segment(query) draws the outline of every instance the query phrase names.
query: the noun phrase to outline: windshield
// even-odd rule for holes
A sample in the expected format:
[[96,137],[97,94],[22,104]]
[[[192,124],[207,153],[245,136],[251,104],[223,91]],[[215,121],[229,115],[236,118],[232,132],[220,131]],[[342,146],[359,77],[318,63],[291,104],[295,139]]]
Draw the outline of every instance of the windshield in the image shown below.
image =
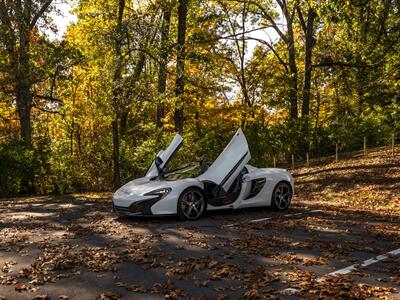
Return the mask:
[[201,173],[201,168],[199,163],[197,162],[193,162],[181,166],[169,171],[165,174],[164,179],[169,181],[173,180],[177,180],[187,178],[193,178],[197,177],[202,174]]
[[[177,180],[187,178],[194,178],[199,176],[206,171],[208,167],[206,154],[199,158],[197,153],[192,149],[192,145],[184,143],[182,143],[183,138],[178,134],[176,134],[173,140],[167,148],[167,149],[159,152],[158,157],[162,160],[167,160],[163,162],[165,163],[158,166],[162,170],[157,170],[156,167],[155,160],[150,168],[152,172],[148,171],[146,175],[153,180],[159,179],[166,180]],[[178,151],[180,147],[182,151]]]

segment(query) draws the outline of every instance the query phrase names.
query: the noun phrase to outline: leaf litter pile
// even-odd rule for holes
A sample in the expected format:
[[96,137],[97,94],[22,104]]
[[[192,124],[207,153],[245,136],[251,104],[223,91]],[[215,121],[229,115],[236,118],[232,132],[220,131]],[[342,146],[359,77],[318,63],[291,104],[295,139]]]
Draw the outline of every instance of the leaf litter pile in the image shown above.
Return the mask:
[[[6,199],[0,200],[0,299],[135,299],[142,296],[146,299],[357,299],[375,298],[390,299],[399,297],[400,281],[400,256],[393,256],[367,269],[357,265],[364,260],[400,247],[400,166],[398,157],[392,158],[382,153],[368,158],[351,159],[323,166],[295,170],[296,196],[288,213],[300,213],[291,217],[265,209],[208,215],[198,222],[179,222],[175,218],[161,219],[142,219],[118,218],[110,212],[110,194],[93,194]],[[356,271],[339,276],[324,276],[333,271],[356,263]],[[253,223],[247,221],[273,215],[271,220]],[[233,222],[235,226],[227,228],[222,225]],[[318,208],[322,213],[307,213]]]

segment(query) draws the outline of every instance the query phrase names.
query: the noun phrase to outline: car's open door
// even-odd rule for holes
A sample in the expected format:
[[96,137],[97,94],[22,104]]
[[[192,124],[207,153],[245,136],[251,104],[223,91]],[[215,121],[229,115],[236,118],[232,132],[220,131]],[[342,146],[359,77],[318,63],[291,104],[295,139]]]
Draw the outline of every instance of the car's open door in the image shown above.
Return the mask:
[[[161,166],[160,164],[160,169],[161,169],[165,168],[169,161],[171,160],[173,156],[178,150],[182,143],[183,139],[181,135],[177,134],[176,134],[172,141],[166,149],[159,152],[157,156],[161,158],[162,162]],[[157,167],[154,160],[151,165],[146,174],[145,177],[154,177],[159,175]]]
[[236,178],[250,159],[251,157],[248,146],[247,141],[243,132],[241,129],[239,129],[224,150],[207,170],[206,172],[199,176],[199,180],[206,182],[212,182],[216,184],[222,188],[226,193]]

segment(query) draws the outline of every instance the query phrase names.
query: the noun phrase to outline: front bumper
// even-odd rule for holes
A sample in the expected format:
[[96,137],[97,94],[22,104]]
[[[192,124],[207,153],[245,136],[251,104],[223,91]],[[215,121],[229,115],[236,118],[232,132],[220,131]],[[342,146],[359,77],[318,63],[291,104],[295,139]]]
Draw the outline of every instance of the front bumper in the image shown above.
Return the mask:
[[156,198],[147,199],[143,200],[135,201],[127,207],[115,205],[114,200],[113,201],[112,208],[114,212],[121,214],[129,215],[133,216],[146,215],[148,216],[153,215],[151,208],[154,204],[160,200],[161,200],[161,197],[154,197]]

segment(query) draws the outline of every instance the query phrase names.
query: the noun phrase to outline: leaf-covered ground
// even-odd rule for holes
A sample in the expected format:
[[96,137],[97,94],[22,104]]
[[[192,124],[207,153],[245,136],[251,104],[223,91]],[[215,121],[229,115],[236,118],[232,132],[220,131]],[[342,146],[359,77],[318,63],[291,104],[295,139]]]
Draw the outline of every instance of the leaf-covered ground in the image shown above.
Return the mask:
[[[266,209],[257,209],[212,213],[195,222],[180,222],[176,218],[146,219],[118,218],[110,212],[110,194],[96,194],[0,199],[0,299],[239,299],[363,299],[367,298],[400,299],[400,256],[394,256],[365,268],[357,266],[363,261],[400,247],[400,157],[391,157],[383,152],[371,154],[368,158],[350,159],[322,166],[295,170],[297,190],[290,211],[279,213]],[[331,277],[326,274],[356,263],[355,270],[349,274]],[[272,217],[266,221],[253,222],[249,221]]]
[[[295,170],[298,200],[309,204],[336,207],[340,209],[362,210],[400,215],[400,155],[392,157],[390,151],[381,151],[370,153],[367,158],[360,157],[346,160],[342,160],[337,163],[332,163],[310,168],[303,168],[299,170]],[[400,148],[397,148],[397,152],[400,152]]]

